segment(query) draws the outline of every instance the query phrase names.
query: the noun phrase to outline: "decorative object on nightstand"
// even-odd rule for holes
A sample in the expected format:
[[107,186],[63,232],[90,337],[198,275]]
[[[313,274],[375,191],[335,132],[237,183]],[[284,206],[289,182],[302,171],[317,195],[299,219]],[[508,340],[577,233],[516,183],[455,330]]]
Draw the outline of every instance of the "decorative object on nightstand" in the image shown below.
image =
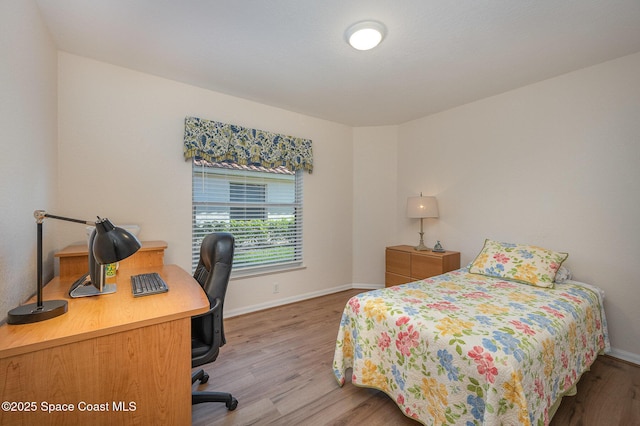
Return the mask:
[[416,251],[412,246],[406,245],[386,247],[385,257],[386,263],[385,286],[388,287],[416,281],[449,272],[460,268],[460,253],[453,251],[446,251],[442,253],[431,251],[427,252],[421,251]]
[[437,242],[434,246],[433,251],[439,253],[444,253],[445,251],[441,244],[439,240],[437,240]]
[[417,251],[427,251],[430,249],[424,245],[424,241],[423,222],[424,218],[438,218],[439,214],[437,202],[436,198],[432,196],[423,196],[421,192],[419,197],[409,197],[407,201],[407,217],[412,218],[420,218],[420,233],[419,231],[420,238],[419,245],[414,247]]

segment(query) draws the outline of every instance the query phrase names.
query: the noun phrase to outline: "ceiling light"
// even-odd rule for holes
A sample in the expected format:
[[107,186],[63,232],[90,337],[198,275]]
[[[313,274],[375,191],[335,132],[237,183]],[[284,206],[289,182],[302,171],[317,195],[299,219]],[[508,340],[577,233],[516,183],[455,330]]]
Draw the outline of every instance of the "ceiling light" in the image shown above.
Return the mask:
[[383,39],[386,33],[386,28],[382,23],[375,21],[362,21],[352,25],[347,29],[345,34],[347,42],[354,48],[358,50],[369,50],[377,46]]

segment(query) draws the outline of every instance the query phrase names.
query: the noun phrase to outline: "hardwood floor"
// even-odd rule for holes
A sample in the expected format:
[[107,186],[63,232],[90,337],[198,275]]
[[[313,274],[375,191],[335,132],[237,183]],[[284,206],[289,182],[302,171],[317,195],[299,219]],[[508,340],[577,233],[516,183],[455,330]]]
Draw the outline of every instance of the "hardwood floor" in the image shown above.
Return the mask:
[[608,356],[599,356],[589,372],[585,373],[578,384],[578,392],[576,396],[564,398],[562,403],[552,421],[551,426],[578,425],[584,426],[615,425],[640,425],[640,367]]
[[[195,405],[192,410],[194,425],[368,425],[418,425],[418,423],[404,416],[395,403],[382,392],[357,387],[348,382],[343,387],[339,386],[332,372],[332,364],[335,341],[342,311],[348,299],[364,290],[350,290],[330,295],[225,320],[226,343],[215,362],[204,366],[211,377],[207,384],[199,386],[198,390],[229,391],[239,400],[238,408],[230,413],[222,403],[210,403]],[[590,426],[640,425],[640,367],[601,355],[579,383],[577,396],[565,398],[551,424],[555,426],[573,425]]]

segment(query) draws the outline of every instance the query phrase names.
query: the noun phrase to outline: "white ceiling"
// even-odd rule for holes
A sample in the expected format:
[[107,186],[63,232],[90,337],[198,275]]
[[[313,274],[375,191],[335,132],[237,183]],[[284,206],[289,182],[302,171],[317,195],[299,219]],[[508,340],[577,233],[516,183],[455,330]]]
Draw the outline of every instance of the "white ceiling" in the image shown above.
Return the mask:
[[[398,124],[479,99],[588,66],[640,51],[640,0],[245,0],[35,0],[60,50],[308,115],[354,126]],[[383,21],[389,31],[377,49],[365,52],[353,50],[344,40],[344,32],[349,25],[364,19]]]

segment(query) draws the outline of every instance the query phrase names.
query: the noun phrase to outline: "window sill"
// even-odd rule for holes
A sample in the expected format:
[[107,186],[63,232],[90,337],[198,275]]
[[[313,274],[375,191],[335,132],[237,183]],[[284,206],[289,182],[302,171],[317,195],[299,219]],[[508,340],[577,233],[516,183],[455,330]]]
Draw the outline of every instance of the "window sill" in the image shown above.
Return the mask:
[[236,280],[270,275],[307,269],[303,264],[295,264],[293,265],[286,265],[270,267],[257,268],[249,270],[243,270],[236,272],[232,271],[231,274],[230,280]]

